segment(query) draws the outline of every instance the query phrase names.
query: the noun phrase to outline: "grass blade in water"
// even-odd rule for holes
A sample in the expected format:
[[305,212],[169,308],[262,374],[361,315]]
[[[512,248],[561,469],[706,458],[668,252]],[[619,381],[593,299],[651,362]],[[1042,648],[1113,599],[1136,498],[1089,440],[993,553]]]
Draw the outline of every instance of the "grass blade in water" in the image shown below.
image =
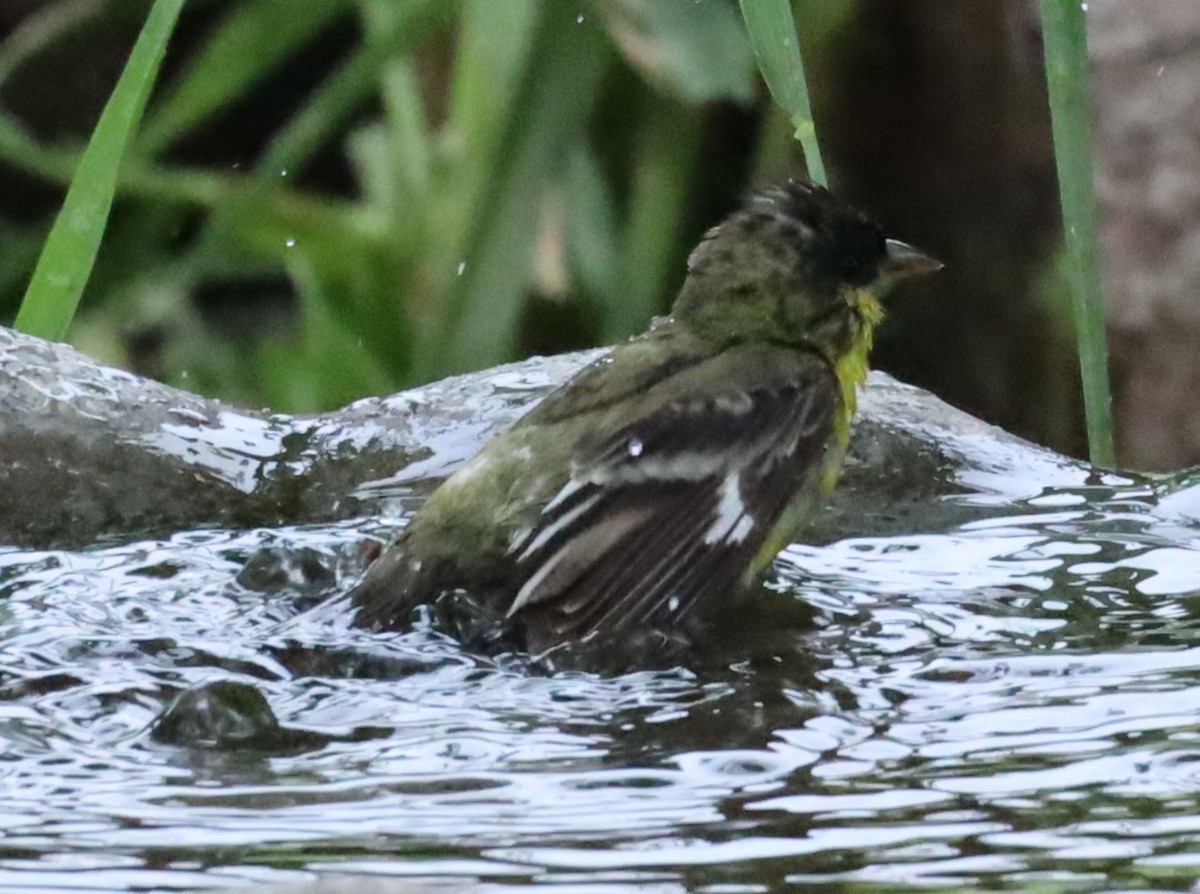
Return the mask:
[[1101,280],[1101,257],[1097,231],[1091,148],[1090,99],[1085,21],[1086,5],[1074,0],[1042,0],[1041,11],[1045,45],[1045,62],[1069,272],[1086,415],[1090,460],[1096,465],[1111,468],[1115,465],[1107,359],[1104,303]]

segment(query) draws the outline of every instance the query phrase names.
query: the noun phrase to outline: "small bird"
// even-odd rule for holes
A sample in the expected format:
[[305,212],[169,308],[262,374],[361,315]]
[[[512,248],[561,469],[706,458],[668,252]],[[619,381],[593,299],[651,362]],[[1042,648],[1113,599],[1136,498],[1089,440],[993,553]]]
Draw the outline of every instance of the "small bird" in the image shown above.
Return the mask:
[[470,645],[503,642],[538,656],[624,652],[640,665],[661,658],[671,662],[712,625],[717,613],[762,573],[834,487],[848,443],[858,388],[865,380],[873,331],[884,315],[878,298],[894,281],[939,269],[943,265],[900,241],[888,239],[873,221],[818,185],[791,181],[759,193],[705,236],[688,258],[686,278],[670,314],[580,372],[482,450],[437,489],[351,593],[357,624],[376,629],[404,628],[423,614]]

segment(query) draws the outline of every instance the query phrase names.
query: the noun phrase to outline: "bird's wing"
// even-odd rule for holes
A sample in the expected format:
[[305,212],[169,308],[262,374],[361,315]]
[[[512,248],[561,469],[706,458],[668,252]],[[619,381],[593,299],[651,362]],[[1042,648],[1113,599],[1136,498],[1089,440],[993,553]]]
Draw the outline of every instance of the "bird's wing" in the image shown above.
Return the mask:
[[550,643],[654,623],[679,623],[699,604],[735,587],[795,494],[816,471],[830,437],[837,400],[836,381],[828,367],[813,356],[794,361],[795,351],[780,375],[750,378],[752,386],[737,385],[738,376],[703,387],[681,389],[687,396],[645,401],[643,413],[619,428],[587,439],[576,451],[573,477],[542,512],[535,526],[512,547],[517,569],[517,594],[509,612],[541,630],[540,639]]

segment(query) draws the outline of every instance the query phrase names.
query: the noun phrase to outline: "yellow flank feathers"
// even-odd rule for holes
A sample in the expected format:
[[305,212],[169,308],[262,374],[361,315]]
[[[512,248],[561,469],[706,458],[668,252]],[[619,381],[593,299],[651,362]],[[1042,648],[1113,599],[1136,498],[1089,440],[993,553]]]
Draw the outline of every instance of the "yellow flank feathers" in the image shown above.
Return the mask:
[[884,310],[876,296],[868,289],[858,289],[853,292],[849,300],[858,313],[862,323],[849,349],[838,358],[835,369],[841,392],[841,405],[835,419],[833,442],[830,446],[831,456],[827,456],[823,487],[825,493],[831,492],[835,486],[839,475],[842,458],[849,444],[851,421],[857,410],[857,390],[865,383],[869,369],[868,360],[873,343],[874,328],[883,318]]

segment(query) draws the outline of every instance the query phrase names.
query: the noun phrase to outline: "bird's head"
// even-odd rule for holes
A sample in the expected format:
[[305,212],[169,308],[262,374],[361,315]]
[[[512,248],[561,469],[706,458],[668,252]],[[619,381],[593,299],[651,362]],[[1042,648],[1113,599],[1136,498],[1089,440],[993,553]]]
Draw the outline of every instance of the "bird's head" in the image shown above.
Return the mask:
[[812,346],[834,362],[874,328],[884,314],[878,299],[897,280],[939,269],[943,265],[900,241],[887,239],[878,225],[824,188],[806,182],[791,181],[752,196],[743,208],[709,231],[689,257],[687,277],[671,315],[703,336],[727,343],[759,339]]

